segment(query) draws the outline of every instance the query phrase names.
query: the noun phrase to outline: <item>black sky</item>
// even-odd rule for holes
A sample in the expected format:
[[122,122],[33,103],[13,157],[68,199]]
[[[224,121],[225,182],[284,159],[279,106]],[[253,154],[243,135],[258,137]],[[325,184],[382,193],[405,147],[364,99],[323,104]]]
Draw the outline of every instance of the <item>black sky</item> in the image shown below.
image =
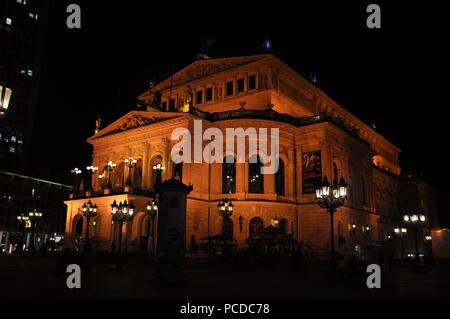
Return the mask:
[[[124,114],[135,104],[136,97],[146,89],[158,66],[171,64],[183,66],[193,62],[200,48],[202,38],[215,38],[214,57],[238,56],[258,53],[265,38],[269,37],[278,56],[299,73],[305,76],[312,72],[318,75],[320,88],[337,101],[367,123],[375,121],[378,131],[402,149],[401,164],[405,172],[422,172],[440,189],[445,190],[449,174],[441,168],[447,166],[447,156],[437,146],[445,136],[447,120],[443,115],[444,103],[437,98],[437,93],[442,85],[434,75],[442,66],[440,62],[444,56],[443,29],[439,13],[444,11],[438,7],[412,5],[407,3],[376,1],[382,7],[382,30],[370,30],[365,26],[367,1],[299,2],[255,2],[244,7],[244,2],[189,2],[183,5],[178,2],[166,2],[163,7],[152,1],[51,1],[38,117],[35,129],[34,164],[51,168],[54,178],[67,178],[69,170],[75,166],[84,167],[91,161],[91,148],[85,141],[93,132],[96,115],[100,112],[106,125]],[[82,28],[69,30],[66,26],[66,5],[78,2],[82,11]]]

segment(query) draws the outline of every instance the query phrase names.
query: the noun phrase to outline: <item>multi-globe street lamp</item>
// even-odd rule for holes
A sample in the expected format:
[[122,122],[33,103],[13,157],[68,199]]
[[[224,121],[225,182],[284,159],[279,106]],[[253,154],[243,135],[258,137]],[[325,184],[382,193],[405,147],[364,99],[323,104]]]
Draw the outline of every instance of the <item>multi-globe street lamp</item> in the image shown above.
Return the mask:
[[231,200],[229,201],[228,199],[224,199],[223,201],[218,203],[218,214],[223,218],[222,225],[223,247],[223,252],[225,257],[227,257],[227,245],[228,241],[232,235],[229,230],[228,226],[230,223],[230,218],[233,214],[234,206]]
[[89,249],[91,248],[90,243],[90,219],[96,217],[97,215],[97,206],[96,204],[92,204],[92,203],[89,199],[88,203],[84,203],[82,207],[83,214],[86,218],[87,220],[87,224],[85,240],[85,249]]
[[135,166],[137,162],[133,157],[128,157],[130,158],[125,159],[125,164],[127,165],[128,169],[128,176],[126,184],[126,186],[130,188],[130,187],[134,186],[132,184],[132,177],[131,179],[132,173],[131,175],[132,170]]
[[112,210],[111,212],[112,214],[112,222],[118,223],[119,227],[118,244],[119,244],[118,249],[118,257],[116,267],[118,271],[122,269],[121,257],[122,259],[122,232],[123,224],[132,220],[134,216],[134,206],[132,201],[129,205],[125,199],[124,203],[120,202],[118,206],[115,200],[111,206]]
[[155,220],[158,214],[158,204],[155,198],[152,200],[148,201],[146,209],[146,213],[151,219],[151,229],[149,224],[149,227],[148,232],[150,236],[149,237],[150,240],[151,238],[152,250],[154,261],[156,261],[156,250],[155,229]]
[[[113,161],[109,161],[106,167],[107,172],[106,173],[106,189],[111,189],[111,182],[110,180],[111,174],[114,170],[117,165],[118,164],[111,162]],[[104,174],[100,174],[102,175],[99,175],[99,179],[103,179],[104,178]]]
[[162,172],[164,171],[165,167],[161,164],[160,163],[155,165],[154,164],[153,168],[155,176],[154,179],[155,184],[162,182]]
[[426,216],[422,214],[415,214],[411,215],[404,215],[403,219],[405,223],[406,224],[411,226],[414,230],[415,243],[416,259],[420,258],[418,246],[418,240],[417,231],[420,226],[423,226],[426,221]]
[[342,176],[339,185],[336,177],[332,185],[328,182],[326,175],[322,182],[317,186],[316,191],[316,198],[320,207],[326,209],[330,216],[330,228],[331,250],[331,262],[333,269],[335,266],[335,251],[334,228],[334,214],[339,207],[343,206],[347,193],[347,185]]
[[395,229],[394,227],[394,232],[397,238],[398,237],[399,237],[401,242],[401,258],[403,261],[403,237],[406,236],[407,232],[407,229],[405,228],[396,227]]
[[81,170],[76,167],[70,171],[74,176],[74,191],[77,192],[79,188],[79,178],[82,173],[82,170]]
[[[91,173],[91,177],[98,171],[98,167],[91,165],[86,167],[87,171],[89,171]],[[88,184],[89,190],[92,190],[93,187],[92,182],[92,178],[90,178],[89,181],[89,186]]]

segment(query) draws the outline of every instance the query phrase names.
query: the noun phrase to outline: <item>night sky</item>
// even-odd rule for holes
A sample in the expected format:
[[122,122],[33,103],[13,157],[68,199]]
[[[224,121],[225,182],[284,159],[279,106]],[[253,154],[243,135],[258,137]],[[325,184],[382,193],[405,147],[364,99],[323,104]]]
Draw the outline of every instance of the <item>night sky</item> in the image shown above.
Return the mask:
[[[91,147],[84,141],[93,134],[96,115],[101,113],[104,126],[123,115],[135,105],[137,96],[148,88],[148,81],[159,74],[160,66],[173,66],[175,70],[194,61],[204,39],[214,38],[214,58],[256,54],[260,52],[265,38],[269,37],[278,56],[301,75],[307,76],[312,72],[318,76],[320,88],[339,103],[367,123],[375,122],[378,131],[402,149],[401,165],[405,172],[422,172],[439,189],[446,192],[448,179],[447,157],[437,146],[447,137],[444,133],[447,121],[443,113],[448,104],[437,97],[437,93],[442,85],[434,74],[442,68],[440,61],[444,56],[443,18],[436,16],[444,11],[436,7],[413,6],[410,2],[400,3],[395,6],[391,2],[376,1],[382,8],[382,30],[367,29],[367,1],[335,1],[330,3],[314,1],[314,5],[298,2],[256,2],[244,8],[243,2],[189,2],[183,5],[175,2],[160,6],[154,1],[51,1],[38,113],[34,136],[34,163],[36,167],[48,168],[54,179],[67,179],[71,168],[77,166],[82,168],[91,163]],[[66,26],[66,5],[78,2],[82,11],[82,28],[69,30]]]

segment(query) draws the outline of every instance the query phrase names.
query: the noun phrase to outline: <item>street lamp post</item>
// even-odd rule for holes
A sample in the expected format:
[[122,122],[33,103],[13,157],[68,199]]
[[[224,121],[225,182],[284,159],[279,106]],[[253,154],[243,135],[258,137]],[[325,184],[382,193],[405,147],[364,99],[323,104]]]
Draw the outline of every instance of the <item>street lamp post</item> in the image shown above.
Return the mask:
[[161,164],[157,164],[153,166],[154,173],[155,175],[154,179],[154,183],[157,184],[161,182],[162,182],[162,172],[164,171],[165,167]]
[[87,220],[87,224],[85,240],[85,249],[90,250],[91,247],[90,242],[90,219],[96,217],[97,215],[97,206],[95,203],[94,206],[90,200],[89,200],[87,204],[85,202],[82,207],[83,214],[86,218]]
[[128,169],[128,176],[126,184],[126,188],[128,188],[124,191],[128,192],[132,191],[132,187],[133,187],[132,183],[131,174],[132,170],[135,166],[137,162],[133,157],[129,157],[128,159],[125,159],[125,164],[127,165]]
[[[111,175],[111,171],[112,173],[117,165],[118,164],[111,162],[113,161],[109,161],[106,168],[107,172],[106,174],[107,174],[106,178],[107,178],[104,192],[106,193],[104,194],[109,194],[109,192],[111,189],[111,183],[110,179]],[[102,173],[100,176],[99,174],[99,179],[103,179],[104,177],[104,175]]]
[[317,187],[316,192],[316,198],[320,207],[326,209],[330,216],[331,258],[331,263],[333,270],[335,267],[335,251],[334,228],[334,214],[338,208],[344,205],[345,198],[347,194],[347,185],[342,176],[339,185],[336,177],[332,185],[330,185],[325,175],[322,183]]
[[401,260],[403,260],[403,237],[407,234],[407,230],[406,228],[402,228],[398,227],[394,229],[394,233],[396,234],[396,237],[399,237],[401,242]]
[[92,191],[93,189],[92,180],[92,176],[98,171],[98,167],[91,165],[92,166],[87,166],[87,172],[88,170],[91,174],[91,177],[88,184],[89,191]]
[[218,203],[218,214],[223,218],[222,227],[222,234],[224,242],[223,245],[223,249],[222,251],[225,257],[227,257],[228,246],[227,248],[228,239],[232,239],[233,238],[228,238],[230,234],[229,234],[227,226],[228,223],[229,225],[229,220],[233,213],[234,206],[231,200],[229,202],[228,199],[224,199],[223,201]]
[[23,228],[21,232],[21,241],[20,239],[21,246],[20,251],[23,251],[25,232],[25,228],[26,228],[28,223],[29,223],[30,218],[24,214],[22,213],[21,215],[17,216],[18,223],[19,222],[22,226]]
[[82,173],[82,170],[81,170],[76,167],[70,171],[74,176],[74,190],[76,193],[79,189],[79,177]]
[[148,233],[150,234],[149,238],[151,238],[152,251],[154,260],[155,263],[156,261],[156,250],[155,229],[155,220],[157,216],[158,212],[158,204],[155,198],[152,200],[148,201],[146,211],[147,215],[150,216],[151,220],[151,229],[149,226]]
[[115,200],[111,206],[112,210],[111,212],[112,214],[112,221],[119,224],[118,247],[118,257],[116,267],[117,270],[122,270],[122,263],[121,259],[122,251],[122,230],[123,224],[132,220],[134,216],[134,206],[132,202],[129,205],[125,199],[123,205],[121,201],[118,206]]
[[416,258],[418,260],[420,259],[418,246],[417,229],[424,224],[426,220],[426,216],[422,214],[418,215],[416,214],[412,214],[414,215],[404,215],[403,219],[406,224],[411,225],[414,229],[415,244]]
[[38,213],[36,209],[34,211],[30,212],[29,213],[29,220],[31,221],[32,225],[32,240],[30,246],[30,248],[33,252],[35,249],[35,233],[37,226],[38,220],[43,217],[43,213],[39,212]]

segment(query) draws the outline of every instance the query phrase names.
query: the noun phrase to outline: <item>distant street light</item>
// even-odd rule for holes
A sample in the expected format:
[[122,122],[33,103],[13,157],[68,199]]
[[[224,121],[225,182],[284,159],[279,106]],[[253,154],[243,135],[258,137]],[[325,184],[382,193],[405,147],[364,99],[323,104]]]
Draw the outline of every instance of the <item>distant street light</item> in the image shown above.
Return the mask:
[[17,219],[19,223],[22,227],[21,236],[20,244],[21,243],[20,251],[23,251],[24,249],[24,244],[25,230],[28,224],[29,224],[30,218],[24,214],[22,213],[21,215],[17,216]]
[[82,170],[81,170],[76,167],[69,172],[72,173],[74,177],[74,191],[77,192],[79,188],[79,177],[82,173]]
[[30,246],[30,248],[33,252],[35,249],[35,234],[38,222],[43,216],[43,213],[39,212],[38,213],[36,209],[33,211],[28,213],[29,217],[28,215],[30,222],[31,220],[32,228],[32,240]]
[[[111,182],[110,180],[111,174],[117,165],[118,164],[111,162],[113,161],[109,161],[107,165],[107,176],[106,187],[107,189],[111,189]],[[102,178],[104,177],[103,174],[98,176],[100,177],[98,178]]]
[[89,179],[88,188],[90,190],[94,189],[93,188],[92,181],[92,176],[98,171],[98,167],[91,165],[86,167],[87,171],[91,172],[91,178]]

